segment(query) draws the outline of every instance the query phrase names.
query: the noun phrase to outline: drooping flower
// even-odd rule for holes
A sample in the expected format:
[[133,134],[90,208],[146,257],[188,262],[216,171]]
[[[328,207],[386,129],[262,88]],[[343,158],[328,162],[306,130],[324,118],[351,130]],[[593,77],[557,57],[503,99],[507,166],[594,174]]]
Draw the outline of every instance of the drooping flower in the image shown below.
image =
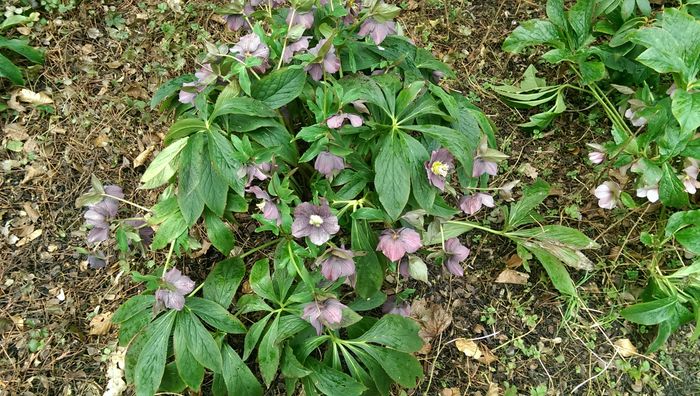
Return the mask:
[[309,40],[313,37],[309,36],[302,36],[296,41],[287,45],[282,54],[282,59],[285,64],[290,63],[294,55],[298,52],[305,50],[307,50],[309,45]]
[[132,220],[128,220],[124,222],[134,228],[137,232],[141,240],[141,242],[145,247],[151,244],[153,238],[154,232],[153,228],[152,228],[143,220],[137,219]]
[[365,37],[369,35],[376,45],[381,44],[388,35],[397,33],[396,32],[395,22],[391,21],[380,22],[376,19],[372,17],[368,17],[362,24],[358,33],[358,37]]
[[205,86],[210,84],[217,80],[218,77],[212,68],[211,63],[206,63],[194,74],[197,79],[197,84],[200,86]]
[[447,270],[454,275],[460,277],[464,275],[464,270],[461,264],[470,254],[470,249],[460,243],[460,241],[456,238],[449,238],[445,243],[445,257],[444,264]]
[[430,160],[425,162],[424,166],[426,170],[428,179],[432,185],[438,188],[439,190],[444,191],[446,179],[450,171],[454,170],[454,158],[447,149],[440,149],[432,152]]
[[411,312],[411,307],[408,301],[404,300],[398,303],[395,295],[390,295],[382,306],[382,312],[385,314],[397,314],[405,317],[409,317]]
[[479,177],[484,174],[488,174],[494,177],[497,173],[498,167],[498,162],[499,162],[509,157],[508,156],[497,150],[489,148],[486,136],[483,136],[476,152],[473,163],[473,168],[472,177]]
[[261,65],[255,67],[254,70],[261,73],[265,72],[269,66],[268,62],[269,54],[269,49],[266,44],[262,42],[259,36],[255,33],[250,33],[240,38],[239,42],[230,49],[231,53],[235,54],[237,58],[243,61],[250,57],[255,57],[261,59],[262,63]]
[[322,199],[321,205],[316,205],[306,202],[301,204],[295,208],[294,215],[294,221],[292,225],[292,235],[298,238],[308,237],[313,244],[320,245],[330,240],[331,236],[339,232],[340,228],[338,222],[338,218],[332,214],[327,201]]
[[[305,69],[315,81],[319,81],[322,77],[324,72],[331,74],[338,72],[340,68],[340,61],[335,52],[335,47],[331,44],[323,58],[315,63],[308,64]],[[327,39],[322,39],[315,47],[309,49],[309,53],[318,56]]]
[[326,123],[329,128],[336,129],[340,128],[344,125],[346,120],[350,122],[353,127],[359,127],[363,125],[363,118],[355,114],[347,113],[340,113],[330,117],[326,121]]
[[182,88],[179,92],[178,99],[179,102],[185,104],[194,104],[195,98],[196,100],[197,95],[201,90],[197,82],[190,82],[188,83],[183,83]]
[[694,159],[690,158],[687,160],[688,166],[684,170],[686,176],[682,177],[682,181],[685,187],[685,191],[691,194],[695,194],[700,187],[700,183],[698,180],[698,176],[700,172],[700,167],[698,161]]
[[588,153],[588,157],[591,162],[592,163],[597,165],[605,161],[606,157],[606,153],[605,149],[602,145],[593,143],[589,143],[586,145],[594,150]]
[[184,307],[185,301],[185,295],[189,293],[194,289],[195,283],[191,278],[182,274],[180,270],[173,268],[165,274],[162,279],[161,287],[156,291],[155,296],[157,304],[163,305],[167,308],[171,309],[180,310]]
[[261,200],[256,206],[261,210],[265,219],[273,221],[280,225],[282,221],[279,210],[276,204],[268,193],[257,186],[253,186],[245,190],[254,194],[257,199]]
[[659,188],[657,184],[653,186],[645,186],[637,189],[636,192],[637,197],[647,198],[648,202],[654,203],[659,200]]
[[671,83],[673,84],[667,89],[666,93],[669,97],[673,97],[677,89],[677,87],[675,83]]
[[347,277],[353,275],[355,272],[355,265],[353,259],[355,255],[353,251],[340,248],[332,248],[326,257],[320,261],[321,271],[322,275],[329,281],[335,281],[341,277]]
[[370,112],[366,105],[365,106],[365,101],[360,100],[356,100],[356,101],[351,102],[355,110],[359,113],[366,114],[370,114]]
[[414,230],[406,227],[398,229],[388,229],[383,231],[380,236],[376,250],[381,252],[390,260],[394,262],[398,261],[407,253],[413,253],[423,246],[422,245],[420,235]]
[[101,251],[99,251],[94,254],[88,256],[88,264],[91,269],[101,269],[105,267],[106,265],[106,258],[105,254]]
[[625,113],[625,117],[629,120],[630,120],[631,124],[636,127],[641,127],[647,124],[647,120],[646,118],[641,116],[637,116],[637,114],[632,108],[628,108]]
[[287,15],[286,22],[289,26],[295,26],[300,25],[307,29],[312,28],[314,23],[314,14],[313,10],[305,12],[301,12],[297,10],[290,9]]
[[84,215],[87,224],[92,227],[87,237],[87,242],[91,244],[104,241],[108,239],[109,233],[110,220],[116,216],[118,211],[118,201],[114,198],[122,199],[124,195],[120,186],[113,185],[104,186],[104,193],[110,196],[105,197],[97,203],[88,207]]
[[315,161],[314,168],[320,173],[324,175],[327,179],[331,179],[344,169],[345,169],[345,163],[343,158],[335,155],[327,151],[322,151],[324,152],[319,153]]
[[483,206],[490,207],[494,207],[495,205],[493,197],[491,195],[484,193],[476,193],[472,195],[466,195],[461,198],[459,205],[460,209],[469,215],[472,215],[479,211]]
[[441,71],[437,70],[434,70],[431,74],[432,79],[435,84],[439,84],[444,77],[445,77],[445,73]]
[[262,163],[251,163],[241,168],[240,177],[247,176],[247,181],[246,186],[250,186],[253,180],[258,180],[263,181],[269,178],[276,166],[271,162],[264,162]]
[[226,16],[227,27],[232,31],[236,31],[240,30],[244,26],[249,26],[246,22],[246,16],[251,15],[254,11],[253,7],[251,3],[245,3],[242,10],[242,14],[234,14]]
[[315,301],[310,303],[305,306],[301,317],[309,322],[316,329],[317,335],[321,335],[324,327],[332,328],[336,325],[341,323],[342,319],[342,310],[348,308],[336,299],[331,298],[323,301]]
[[598,203],[599,207],[606,209],[612,209],[616,207],[620,196],[621,191],[621,187],[617,183],[608,181],[600,185],[595,189],[594,194],[598,199]]

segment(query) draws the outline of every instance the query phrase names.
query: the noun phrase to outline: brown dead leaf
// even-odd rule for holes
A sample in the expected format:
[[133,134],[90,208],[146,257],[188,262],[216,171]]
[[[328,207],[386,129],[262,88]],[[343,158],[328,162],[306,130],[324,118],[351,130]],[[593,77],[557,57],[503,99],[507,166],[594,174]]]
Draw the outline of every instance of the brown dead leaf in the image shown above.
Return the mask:
[[20,90],[14,90],[10,96],[10,98],[7,102],[8,107],[11,109],[16,111],[20,113],[23,113],[26,109],[25,107],[21,105],[18,99],[19,94]]
[[446,330],[450,325],[452,321],[451,315],[439,305],[435,304],[431,304],[424,300],[417,300],[413,302],[411,309],[411,315],[418,321],[421,326],[419,334],[424,341],[428,343],[434,338]]
[[36,93],[31,90],[27,89],[21,89],[18,95],[19,101],[33,105],[44,105],[53,103],[53,101],[46,93],[42,92]]
[[440,396],[461,396],[461,390],[458,388],[445,388],[440,392]]
[[498,358],[493,354],[489,348],[484,345],[480,345],[480,349],[482,353],[482,355],[478,360],[481,364],[489,365],[494,362],[498,360]]
[[155,148],[152,144],[151,146],[149,146],[136,157],[133,161],[133,168],[137,168],[144,164],[151,154]]
[[637,348],[633,345],[629,339],[623,338],[624,339],[619,339],[614,342],[615,347],[618,353],[623,357],[629,357],[633,356],[637,354]]
[[527,284],[528,278],[529,280],[529,275],[525,273],[520,272],[510,269],[504,269],[499,275],[495,281],[495,283],[503,283],[523,285]]
[[101,134],[93,140],[93,145],[96,147],[103,148],[108,146],[111,141],[109,137],[105,134]]
[[25,167],[25,176],[23,180],[22,180],[20,184],[23,184],[33,179],[38,176],[45,174],[47,170],[43,165],[37,164],[33,164]]
[[19,240],[16,244],[17,248],[23,246],[32,241],[36,239],[43,234],[43,230],[42,229],[38,229],[36,230],[35,230],[25,237]]
[[37,221],[40,217],[40,213],[34,208],[30,202],[26,202],[23,204],[23,208],[29,218],[30,218],[33,223]]
[[3,131],[6,138],[10,140],[24,141],[30,138],[27,132],[27,130],[25,126],[16,123],[12,123],[3,127]]
[[455,345],[458,350],[463,353],[467,356],[478,360],[482,355],[482,353],[478,345],[474,341],[464,338],[460,338],[455,341]]
[[89,335],[102,335],[106,334],[109,330],[111,326],[111,321],[112,313],[108,312],[99,314],[92,318],[89,324],[90,329],[89,331]]
[[499,396],[500,394],[500,389],[496,383],[491,383],[490,382],[489,387],[485,395],[486,396]]
[[519,267],[522,265],[523,261],[517,254],[512,254],[505,262],[507,268],[510,269],[514,269]]
[[518,171],[528,177],[532,179],[537,179],[538,175],[538,171],[529,163],[525,163],[519,167]]

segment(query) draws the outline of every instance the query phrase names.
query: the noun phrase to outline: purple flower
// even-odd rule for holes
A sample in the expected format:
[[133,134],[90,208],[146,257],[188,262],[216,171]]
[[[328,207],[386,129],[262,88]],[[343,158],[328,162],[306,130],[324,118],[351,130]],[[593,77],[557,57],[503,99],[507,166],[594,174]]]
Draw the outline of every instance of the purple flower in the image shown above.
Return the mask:
[[415,253],[422,245],[420,236],[415,230],[408,228],[401,228],[396,230],[392,229],[385,230],[381,233],[376,250],[382,252],[390,261],[395,262],[399,260],[407,253]]
[[630,108],[628,109],[627,109],[625,113],[625,117],[629,120],[630,120],[631,124],[636,127],[641,127],[647,124],[647,120],[645,117],[637,116],[636,112]]
[[667,95],[671,97],[674,95],[677,89],[677,87],[675,83],[672,83],[672,84],[668,89],[666,92]]
[[445,77],[445,73],[441,71],[435,70],[431,73],[432,80],[433,78],[434,83],[439,84],[441,80]]
[[199,91],[200,91],[197,82],[191,82],[187,83],[183,83],[182,87],[184,88],[179,91],[179,95],[178,99],[180,103],[187,104],[193,104],[196,98]]
[[645,186],[636,190],[637,197],[647,198],[649,202],[654,203],[659,200],[659,189],[657,184],[653,186]]
[[156,301],[158,305],[163,305],[167,308],[178,310],[178,311],[183,309],[185,302],[185,295],[189,293],[194,289],[195,283],[189,277],[184,275],[176,268],[173,268],[163,276],[161,286],[155,293]]
[[321,270],[322,275],[329,281],[335,281],[341,277],[347,277],[353,275],[355,272],[355,265],[353,259],[355,255],[352,251],[341,248],[333,248],[325,259],[320,262]]
[[444,264],[448,271],[454,275],[460,277],[464,275],[464,270],[460,263],[470,255],[470,249],[460,243],[460,241],[456,238],[450,238],[445,243],[445,259]]
[[601,208],[608,209],[612,209],[616,207],[620,196],[621,191],[621,187],[617,183],[608,181],[600,185],[595,189],[594,194],[599,200],[598,204]]
[[118,211],[118,201],[114,197],[121,199],[124,197],[123,191],[119,186],[113,185],[104,186],[104,193],[112,197],[105,197],[97,203],[88,207],[84,215],[87,224],[92,227],[87,237],[87,242],[91,244],[104,241],[108,239],[109,233],[110,220],[116,216]]
[[364,101],[360,100],[356,100],[356,101],[351,102],[355,110],[359,113],[366,114],[370,114],[369,110],[366,106]]
[[340,113],[330,117],[326,121],[326,123],[329,128],[336,129],[341,128],[344,124],[346,120],[350,121],[350,122],[353,127],[359,127],[363,125],[363,119],[359,116],[354,114],[346,113]]
[[491,195],[483,193],[476,193],[472,195],[464,195],[460,201],[459,207],[463,211],[468,215],[472,215],[479,211],[483,206],[489,207],[493,207],[495,206],[493,197]]
[[401,259],[398,266],[398,271],[397,271],[403,278],[408,279],[410,278],[409,263],[409,258],[405,256],[401,258]]
[[106,265],[106,260],[105,262],[106,257],[103,252],[99,251],[94,255],[89,255],[88,258],[88,263],[90,268],[93,269],[101,269],[105,267]]
[[338,233],[340,229],[337,217],[332,214],[327,201],[322,199],[321,205],[316,205],[306,202],[301,204],[295,208],[294,215],[294,221],[292,225],[292,236],[299,238],[308,237],[313,244],[320,245],[328,241],[332,235]]
[[286,23],[290,26],[302,25],[305,29],[309,29],[313,27],[314,21],[314,14],[313,10],[306,12],[300,12],[297,10],[290,9],[286,19]]
[[395,22],[391,21],[379,22],[374,17],[369,17],[363,22],[357,36],[364,37],[369,35],[375,43],[377,45],[381,44],[388,35],[396,33]]
[[[336,73],[340,68],[340,60],[335,54],[335,47],[331,44],[326,53],[321,60],[306,66],[305,70],[308,71],[311,76],[315,81],[319,81],[322,77],[324,72],[331,74]],[[319,53],[328,39],[321,39],[317,45],[309,50],[310,53],[318,57]]]
[[399,303],[396,302],[396,297],[397,296],[393,295],[388,297],[386,301],[382,307],[382,312],[385,314],[397,314],[405,317],[409,317],[411,312],[411,307],[409,303],[404,300]]
[[247,181],[246,186],[250,186],[253,180],[258,180],[263,181],[269,178],[275,168],[275,166],[270,162],[264,162],[259,164],[253,163],[247,165],[241,168],[241,174],[238,176],[242,177],[247,175]]
[[508,157],[501,152],[497,150],[489,148],[486,136],[483,136],[477,149],[473,164],[473,168],[472,177],[479,177],[484,174],[488,174],[494,177],[497,173],[498,163],[499,162]]
[[262,60],[262,64],[255,67],[254,70],[261,73],[265,72],[269,66],[267,62],[269,57],[269,48],[264,44],[256,33],[250,33],[240,38],[237,44],[230,49],[231,53],[236,54],[237,58],[243,61],[250,57],[256,57]]
[[593,151],[589,152],[588,157],[592,164],[599,164],[605,161],[606,157],[606,153],[605,149],[602,145],[593,143],[589,143],[586,145],[593,149]]
[[235,14],[226,16],[227,27],[233,31],[238,31],[242,26],[247,26],[246,22],[245,17],[248,16],[255,11],[250,3],[246,3],[243,8],[242,14]]
[[682,177],[682,181],[685,187],[685,191],[691,194],[695,194],[700,187],[700,183],[697,179],[700,172],[698,161],[692,158],[688,158],[689,165],[684,169],[686,176]]
[[210,63],[206,63],[194,74],[197,79],[197,84],[200,86],[204,86],[208,85],[217,80],[218,77],[215,72],[214,72]]
[[296,41],[287,45],[287,46],[284,50],[282,55],[282,59],[285,64],[290,63],[295,53],[308,49],[309,43],[311,36],[302,36]]
[[318,172],[324,175],[327,179],[331,179],[341,171],[345,168],[345,163],[343,158],[335,155],[327,151],[323,151],[317,155],[314,167]]
[[132,227],[137,231],[142,244],[146,246],[150,245],[153,239],[154,231],[144,220],[135,219],[133,220],[128,220],[124,222]]
[[262,201],[256,205],[262,212],[265,219],[273,221],[276,221],[277,225],[280,225],[282,221],[278,207],[269,194],[257,186],[253,186],[245,190],[254,194],[256,198]]
[[446,179],[450,171],[454,169],[454,157],[445,149],[440,149],[432,152],[430,160],[425,162],[424,166],[427,172],[427,176],[431,184],[444,192]]
[[316,330],[318,335],[322,334],[324,326],[327,327],[332,328],[336,325],[341,323],[342,319],[342,310],[348,308],[336,299],[331,298],[323,301],[315,301],[310,303],[305,306],[301,317],[309,322]]

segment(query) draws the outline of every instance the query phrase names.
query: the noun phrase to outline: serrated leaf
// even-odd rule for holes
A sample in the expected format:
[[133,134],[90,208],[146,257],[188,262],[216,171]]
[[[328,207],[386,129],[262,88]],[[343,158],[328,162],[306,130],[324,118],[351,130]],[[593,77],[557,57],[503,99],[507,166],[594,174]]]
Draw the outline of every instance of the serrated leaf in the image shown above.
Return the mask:
[[141,177],[142,189],[151,189],[156,188],[168,182],[172,176],[174,176],[178,167],[177,162],[180,152],[185,148],[189,141],[189,137],[184,138],[176,141],[161,151],[149,166]]
[[138,359],[134,368],[133,377],[137,396],[152,396],[158,389],[164,372],[168,349],[168,343],[170,336],[172,327],[176,317],[175,311],[170,311],[161,316],[148,326],[144,335],[144,342],[143,347],[138,355]]
[[301,67],[291,67],[277,70],[252,83],[251,92],[253,97],[270,106],[270,108],[275,109],[282,107],[298,97],[302,93],[306,80],[306,73]]
[[418,351],[423,346],[423,342],[418,333],[420,327],[414,320],[397,315],[391,314],[384,316],[378,321],[366,332],[355,341],[371,342],[379,344],[404,352],[410,353]]
[[246,272],[245,265],[240,258],[235,257],[224,260],[216,264],[210,272],[205,281],[203,287],[203,294],[204,298],[213,301],[226,308],[230,306],[234,296]]
[[209,300],[196,297],[189,297],[186,304],[194,313],[211,326],[223,332],[231,334],[245,334],[246,330],[244,325],[239,320],[223,307],[217,303]]

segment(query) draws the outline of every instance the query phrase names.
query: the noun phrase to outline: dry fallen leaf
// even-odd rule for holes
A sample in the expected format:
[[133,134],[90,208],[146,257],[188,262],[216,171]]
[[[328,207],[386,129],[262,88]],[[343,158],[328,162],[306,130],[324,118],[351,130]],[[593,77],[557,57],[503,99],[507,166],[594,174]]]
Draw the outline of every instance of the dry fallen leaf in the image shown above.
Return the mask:
[[33,179],[38,176],[42,175],[46,173],[46,168],[42,165],[35,165],[33,164],[26,167],[25,168],[25,175],[24,179],[19,184],[23,184]]
[[495,283],[503,283],[523,285],[527,284],[529,276],[528,274],[509,269],[504,269],[499,275],[495,281]]
[[532,179],[537,179],[538,175],[538,171],[529,163],[523,163],[518,170],[519,172]]
[[3,128],[4,137],[10,140],[24,141],[30,138],[27,132],[27,130],[25,126],[16,123],[12,123],[7,125]]
[[32,222],[36,222],[40,217],[40,213],[34,208],[30,202],[26,202],[23,204],[23,208]]
[[476,359],[478,359],[483,355],[478,345],[474,341],[464,338],[460,338],[455,341],[455,345],[458,350],[463,353],[467,356]]
[[490,383],[489,386],[489,388],[486,393],[485,396],[499,396],[500,394],[500,389],[496,383]]
[[89,331],[89,335],[102,335],[106,334],[109,330],[111,326],[111,321],[112,313],[108,312],[99,314],[92,318],[89,324],[90,329]]
[[133,160],[133,167],[136,168],[144,164],[154,150],[155,146],[151,145],[150,145]]
[[636,347],[632,344],[630,340],[626,338],[622,338],[624,339],[619,339],[614,342],[617,352],[623,357],[630,357],[636,355],[637,351]]
[[22,102],[28,103],[34,105],[44,105],[53,103],[53,101],[46,93],[42,92],[36,93],[28,89],[21,89],[17,98]]
[[482,355],[478,360],[481,364],[489,365],[494,362],[498,360],[498,358],[492,353],[490,349],[483,345],[481,345],[480,348]]
[[411,315],[420,323],[421,327],[419,334],[424,341],[428,343],[449,327],[452,321],[451,315],[439,305],[435,304],[430,304],[424,300],[417,300],[413,302],[411,309]]
[[101,134],[93,140],[93,146],[103,148],[108,146],[111,141],[109,137],[105,134]]
[[445,388],[440,392],[440,396],[461,396],[461,390],[458,388]]
[[512,254],[505,262],[507,268],[512,269],[518,268],[522,265],[523,261],[517,254]]

